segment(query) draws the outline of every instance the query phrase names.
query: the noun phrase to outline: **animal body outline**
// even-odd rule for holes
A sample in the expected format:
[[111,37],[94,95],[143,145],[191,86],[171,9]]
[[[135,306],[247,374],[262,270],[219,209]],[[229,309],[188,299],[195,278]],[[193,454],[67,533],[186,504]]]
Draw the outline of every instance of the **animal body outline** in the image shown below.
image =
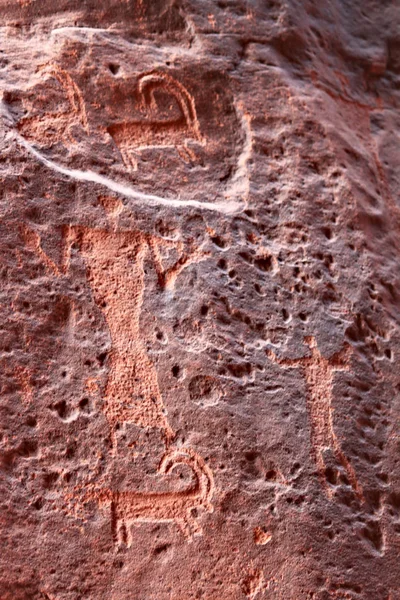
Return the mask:
[[[185,87],[173,77],[164,73],[156,72],[142,74],[139,78],[138,87],[141,109],[151,117],[129,121],[117,122],[108,126],[107,130],[120,152],[123,160],[127,168],[137,170],[137,162],[133,154],[148,147],[169,148],[176,148],[179,155],[185,162],[195,161],[196,155],[188,145],[189,140],[202,146],[206,143],[201,133],[194,100]],[[155,95],[156,91],[164,91],[174,98],[181,112],[181,116],[170,120],[157,118],[157,113],[159,109]]]
[[160,492],[147,492],[115,491],[108,489],[95,490],[85,493],[84,501],[95,501],[101,506],[109,506],[111,513],[111,523],[114,542],[118,547],[125,545],[129,548],[132,542],[130,527],[136,523],[166,523],[175,522],[186,540],[191,541],[194,535],[202,535],[202,530],[193,513],[200,508],[209,513],[214,511],[212,500],[214,489],[214,481],[212,471],[203,458],[189,448],[172,448],[163,456],[158,469],[160,474],[167,475],[180,465],[188,466],[192,471],[196,482],[185,490]]

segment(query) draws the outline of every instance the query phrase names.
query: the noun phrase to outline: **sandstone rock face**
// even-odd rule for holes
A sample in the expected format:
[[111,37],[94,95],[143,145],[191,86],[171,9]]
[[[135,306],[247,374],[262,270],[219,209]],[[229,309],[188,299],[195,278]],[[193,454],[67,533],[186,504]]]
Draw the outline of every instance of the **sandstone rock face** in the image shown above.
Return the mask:
[[0,520],[0,600],[330,600],[400,600],[399,328],[400,48],[398,3],[380,0],[0,0],[1,29],[0,62],[1,93],[0,300]]

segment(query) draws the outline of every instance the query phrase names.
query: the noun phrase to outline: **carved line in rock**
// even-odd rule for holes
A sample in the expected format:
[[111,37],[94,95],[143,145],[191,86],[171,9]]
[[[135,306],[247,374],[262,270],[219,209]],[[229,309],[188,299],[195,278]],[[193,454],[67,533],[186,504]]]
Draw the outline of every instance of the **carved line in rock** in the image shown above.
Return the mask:
[[58,27],[51,30],[50,35],[54,35],[73,32],[80,33],[101,33],[114,34],[116,35],[121,34],[121,30],[113,25],[109,28],[101,28],[81,26],[70,26]]
[[[116,426],[120,423],[132,422],[143,428],[154,427],[162,430],[167,448],[175,435],[167,419],[155,368],[147,355],[141,339],[139,322],[145,286],[144,273],[144,259],[149,251],[152,255],[159,283],[163,287],[172,287],[178,274],[187,266],[206,257],[197,248],[184,254],[182,242],[172,242],[137,231],[96,230],[81,226],[69,226],[63,233],[69,247],[75,242],[83,256],[88,269],[88,278],[96,303],[104,315],[111,334],[112,346],[109,374],[105,392],[104,411],[110,426],[113,455],[117,450]],[[94,492],[91,497],[101,504],[111,503],[111,520],[114,540],[118,544],[126,543],[129,548],[131,541],[127,527],[134,522],[176,522],[186,539],[202,532],[190,511],[201,507],[212,513],[211,499],[214,487],[212,472],[201,457],[190,449],[169,449],[161,461],[159,472],[166,475],[180,464],[186,464],[191,468],[196,479],[196,485],[183,492],[147,493],[105,490]],[[163,267],[159,250],[161,246],[175,247],[182,254],[168,270]],[[102,198],[100,200],[108,214],[114,219],[121,209],[118,199]],[[65,271],[70,267],[70,257],[68,249],[65,255]]]
[[62,274],[61,273],[58,267],[47,255],[43,250],[41,246],[41,238],[39,234],[25,225],[20,225],[20,229],[21,235],[24,241],[27,248],[36,254],[43,263],[48,274],[52,274],[58,277]]
[[84,495],[84,502],[94,500],[102,506],[110,506],[112,531],[115,544],[119,546],[124,545],[131,546],[132,540],[129,527],[135,523],[156,522],[175,522],[182,532],[186,539],[191,540],[194,535],[202,535],[202,530],[192,512],[200,508],[210,513],[214,512],[211,501],[214,491],[214,484],[212,471],[201,457],[188,447],[184,449],[172,449],[163,456],[158,471],[165,476],[180,465],[186,465],[191,469],[195,478],[195,483],[186,490],[175,492],[162,492],[156,493],[121,491],[113,491],[108,489],[88,491]]
[[[76,241],[88,267],[88,277],[95,301],[104,315],[111,334],[112,346],[110,369],[105,398],[105,412],[111,428],[114,450],[116,446],[115,428],[118,423],[133,422],[142,427],[155,427],[162,430],[168,443],[173,439],[174,435],[166,417],[155,369],[148,357],[141,341],[139,322],[145,288],[143,263],[147,253],[151,252],[159,283],[163,287],[172,287],[179,272],[194,262],[206,257],[197,250],[184,254],[181,242],[170,242],[136,231],[113,232],[106,230],[91,229],[81,226],[70,226],[65,234],[69,245]],[[163,269],[159,250],[160,246],[174,246],[183,253],[170,269]]]
[[89,129],[85,106],[82,94],[78,87],[69,74],[57,65],[49,64],[45,64],[37,71],[41,74],[44,74],[45,78],[53,78],[57,80],[62,87],[70,107],[67,111],[48,114],[44,119],[42,115],[30,117],[25,117],[20,120],[17,126],[20,133],[29,139],[53,144],[62,141],[67,144],[72,144],[75,142],[71,130],[73,126],[79,124],[88,133]]
[[[20,120],[17,126],[21,135],[16,134],[17,141],[27,149],[34,157],[51,170],[78,181],[99,184],[118,194],[152,205],[160,205],[185,208],[192,207],[227,214],[235,214],[246,209],[249,192],[248,160],[252,149],[251,119],[244,111],[242,106],[236,106],[237,114],[241,121],[245,138],[244,146],[238,160],[237,169],[225,194],[225,200],[216,203],[202,202],[191,199],[178,199],[143,193],[127,184],[121,183],[88,170],[69,169],[49,159],[35,148],[29,141],[38,141],[75,143],[71,130],[74,125],[80,125],[89,134],[89,126],[83,97],[81,91],[68,73],[57,65],[47,64],[38,71],[58,80],[63,88],[70,106],[70,111],[51,115],[46,119],[39,117],[26,117]],[[124,162],[126,166],[135,168],[135,160],[132,151],[137,151],[146,147],[175,147],[184,160],[195,160],[195,156],[188,144],[189,139],[203,146],[205,141],[201,134],[195,106],[194,99],[180,82],[165,73],[150,73],[142,75],[139,79],[139,90],[145,106],[150,112],[150,119],[112,125],[107,129],[120,150]],[[166,92],[175,99],[181,111],[181,118],[170,120],[159,120],[155,118],[158,108],[154,93],[160,90]]]
[[[137,231],[116,231],[117,225],[115,220],[113,231],[102,229],[97,230],[81,226],[66,226],[63,233],[64,245],[60,269],[42,250],[40,234],[25,227],[21,231],[28,248],[36,254],[50,274],[59,278],[70,270],[71,246],[76,243],[85,260],[88,270],[88,278],[96,303],[105,316],[112,340],[111,364],[104,399],[104,412],[109,423],[112,443],[112,454],[117,450],[116,425],[123,422],[133,422],[142,427],[157,427],[164,433],[167,449],[175,435],[167,420],[155,368],[147,356],[140,337],[139,322],[145,285],[143,261],[147,253],[151,252],[160,287],[173,287],[177,276],[185,267],[208,256],[197,248],[191,248],[185,253],[183,243],[170,241]],[[181,464],[189,466],[196,479],[195,485],[184,491],[157,493],[106,490],[86,492],[85,499],[111,505],[111,523],[114,540],[118,545],[131,543],[128,526],[134,522],[176,522],[185,537],[189,539],[203,532],[191,512],[199,507],[209,512],[214,512],[211,502],[214,489],[213,473],[202,458],[190,448],[181,449],[169,448],[160,463],[159,472],[166,475]],[[112,222],[122,209],[120,201],[116,198],[102,197],[100,201]],[[168,268],[164,268],[160,254],[160,246],[176,248],[181,254],[177,261]],[[28,373],[20,372],[22,389],[31,397],[28,387]]]
[[[122,157],[127,168],[137,169],[137,164],[133,152],[150,147],[158,147],[163,148],[174,147],[185,162],[197,160],[195,154],[187,144],[190,140],[205,146],[205,141],[201,134],[194,99],[180,82],[165,73],[150,73],[140,75],[138,87],[142,106],[145,112],[145,118],[133,121],[124,121],[110,125],[107,130],[120,150]],[[155,93],[162,91],[177,103],[180,111],[180,116],[172,119],[159,118],[159,108]]]
[[349,361],[351,354],[350,346],[345,346],[342,350],[328,359],[322,356],[317,347],[315,338],[309,335],[304,339],[311,352],[311,356],[294,359],[279,358],[272,351],[268,350],[267,354],[272,361],[288,368],[303,368],[308,387],[307,402],[311,432],[311,448],[312,456],[316,464],[323,487],[328,497],[332,498],[333,492],[327,481],[327,466],[325,462],[324,453],[327,449],[332,452],[336,460],[342,467],[358,499],[364,502],[363,490],[359,483],[354,469],[342,450],[334,429],[333,420],[332,397],[333,376],[336,371],[349,371]]
[[[142,427],[156,427],[163,431],[168,447],[174,435],[166,417],[155,368],[147,356],[140,338],[139,322],[144,290],[144,273],[143,262],[146,254],[151,251],[159,283],[163,287],[172,287],[178,274],[187,266],[208,256],[195,248],[185,254],[183,242],[172,242],[137,231],[122,231],[96,230],[81,226],[69,226],[64,229],[64,251],[60,270],[43,251],[39,234],[26,228],[22,230],[27,246],[35,253],[54,276],[59,277],[70,269],[70,252],[73,242],[77,243],[88,267],[88,278],[97,304],[105,316],[112,338],[112,347],[110,371],[106,387],[104,412],[109,423],[114,452],[117,448],[116,425],[122,422],[133,422]],[[135,522],[175,522],[188,540],[202,531],[191,511],[200,508],[213,513],[212,499],[214,488],[213,473],[202,458],[190,448],[180,449],[170,448],[161,460],[159,472],[166,475],[180,465],[187,465],[192,471],[196,480],[195,484],[185,491],[157,493],[103,490],[85,493],[85,500],[94,500],[101,505],[110,504],[112,532],[115,544],[132,544],[128,526]],[[182,253],[179,259],[168,269],[163,268],[159,246],[175,247]],[[111,219],[121,211],[120,200],[103,196],[100,201]],[[138,395],[136,404],[132,404],[134,394]],[[23,389],[27,391],[25,377]]]
[[247,205],[246,201],[227,200],[220,202],[213,203],[197,201],[192,199],[181,199],[167,198],[155,195],[143,193],[143,192],[126,184],[121,183],[98,174],[90,170],[85,171],[74,169],[70,169],[50,160],[37,150],[26,140],[21,135],[16,135],[16,140],[21,145],[40,162],[48,168],[60,174],[77,181],[91,183],[100,185],[119,195],[136,200],[142,203],[152,206],[156,206],[160,205],[175,208],[196,208],[228,215],[233,215],[243,211]]

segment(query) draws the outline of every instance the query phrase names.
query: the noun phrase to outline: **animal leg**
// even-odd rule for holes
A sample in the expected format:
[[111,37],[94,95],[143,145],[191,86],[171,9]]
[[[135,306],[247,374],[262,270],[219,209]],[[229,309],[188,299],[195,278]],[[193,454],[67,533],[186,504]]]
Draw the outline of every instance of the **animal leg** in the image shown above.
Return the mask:
[[193,538],[194,535],[202,535],[202,530],[198,523],[192,515],[188,514],[188,515],[182,518],[177,519],[177,523],[185,538],[189,541]]
[[176,523],[181,531],[183,535],[186,540],[191,540],[192,536],[192,532],[188,520],[184,518],[178,518],[177,520],[176,518]]
[[138,169],[138,162],[136,157],[133,151],[127,150],[127,153],[129,157],[130,170],[135,171],[139,170]]
[[132,153],[128,148],[119,147],[120,152],[122,160],[125,166],[128,171],[136,171],[137,169],[137,162]]
[[191,163],[196,161],[196,156],[194,152],[189,148],[185,145],[181,146],[176,146],[176,149],[181,159],[187,164]]
[[117,519],[117,529],[116,527],[117,534],[117,538],[116,542],[118,548],[130,547],[132,541],[131,536],[126,524],[122,519]]

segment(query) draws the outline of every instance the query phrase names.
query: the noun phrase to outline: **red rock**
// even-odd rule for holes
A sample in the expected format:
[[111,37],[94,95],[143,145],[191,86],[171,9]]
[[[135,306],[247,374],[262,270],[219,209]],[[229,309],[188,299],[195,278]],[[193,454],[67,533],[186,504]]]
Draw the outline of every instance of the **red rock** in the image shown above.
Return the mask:
[[167,600],[312,599],[398,600],[399,594],[400,475],[398,458],[399,380],[399,93],[400,64],[399,15],[395,3],[275,0],[95,1],[0,0],[1,30],[0,228],[1,272],[0,401],[0,473],[1,509],[0,600]]

